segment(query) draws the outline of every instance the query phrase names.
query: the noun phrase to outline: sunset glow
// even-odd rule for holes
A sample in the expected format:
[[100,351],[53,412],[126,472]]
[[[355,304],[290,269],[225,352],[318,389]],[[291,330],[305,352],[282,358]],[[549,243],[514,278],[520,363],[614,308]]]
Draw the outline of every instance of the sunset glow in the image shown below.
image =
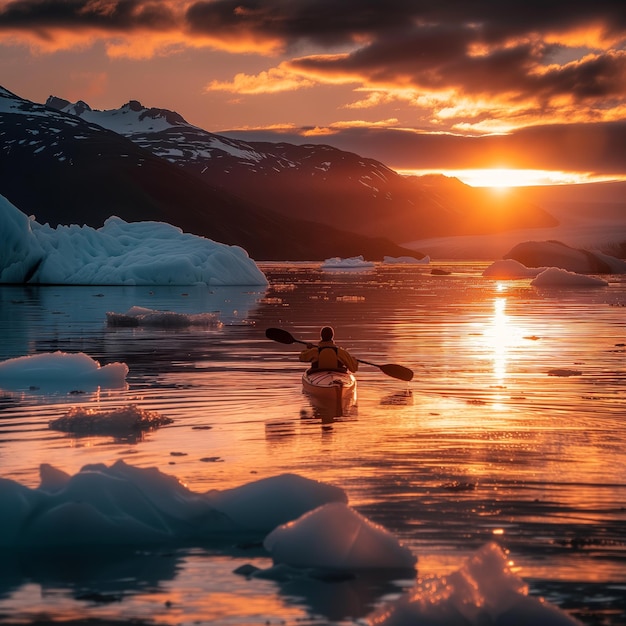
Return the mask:
[[0,0],[0,622],[0,626],[94,626],[143,624],[433,626],[626,626],[626,12],[621,2],[554,0],[548,3],[370,0]]
[[97,110],[116,109],[132,99],[148,107],[170,109],[206,131],[224,134],[238,128],[238,139],[303,143],[309,139],[375,159],[396,170],[429,170],[454,175],[471,185],[495,187],[580,182],[584,179],[626,179],[623,145],[626,140],[626,81],[626,35],[621,7],[614,4],[556,5],[549,11],[530,14],[524,5],[508,6],[506,12],[484,4],[449,3],[429,6],[412,3],[370,6],[351,0],[330,7],[322,2],[266,2],[240,6],[223,0],[209,2],[161,0],[128,3],[81,0],[70,3],[51,0],[0,0],[0,69],[4,89],[41,104],[50,94],[73,101],[81,99]]
[[419,176],[435,174],[440,174],[453,178],[457,178],[466,184],[475,187],[485,187],[504,190],[508,188],[530,186],[561,185],[569,185],[620,180],[616,177],[604,176],[595,176],[583,173],[542,170],[503,168],[487,168],[485,169],[441,170],[400,170],[399,173],[408,176]]

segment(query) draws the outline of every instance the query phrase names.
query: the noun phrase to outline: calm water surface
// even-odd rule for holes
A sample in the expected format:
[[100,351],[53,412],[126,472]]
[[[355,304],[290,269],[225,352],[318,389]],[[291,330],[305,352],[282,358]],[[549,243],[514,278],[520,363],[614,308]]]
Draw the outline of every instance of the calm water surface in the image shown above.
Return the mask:
[[[466,556],[489,540],[507,549],[532,593],[546,598],[587,624],[626,625],[626,276],[610,277],[610,287],[540,290],[527,281],[491,281],[480,276],[485,263],[438,264],[450,275],[431,275],[431,266],[379,266],[367,271],[321,271],[318,264],[261,264],[270,281],[269,288],[207,288],[0,287],[0,359],[51,351],[84,352],[104,364],[123,360],[130,368],[127,388],[76,394],[0,391],[0,474],[34,488],[39,482],[38,467],[43,461],[73,474],[87,463],[124,461],[175,475],[195,491],[228,488],[287,471],[343,487],[356,510],[393,532],[418,555],[418,577],[443,575],[459,568]],[[356,623],[380,603],[411,585],[411,581],[364,581],[321,586],[243,579],[232,571],[245,562],[266,568],[270,561],[258,550],[191,548],[91,568],[84,562],[31,569],[6,561],[0,568],[0,619],[4,621],[42,617],[145,620],[157,623],[292,624]],[[265,328],[281,326],[302,340],[316,340],[320,325],[333,324],[338,342],[359,358],[378,364],[397,363],[414,369],[416,378],[408,384],[389,377],[370,365],[360,367],[357,405],[340,419],[322,419],[301,392],[297,344],[287,346],[266,340]],[[173,424],[146,434],[140,439],[72,436],[49,429],[48,423],[78,405],[103,411],[130,404],[173,418]],[[177,330],[106,327],[106,311],[122,313],[134,305],[186,313],[218,311],[224,327]]]

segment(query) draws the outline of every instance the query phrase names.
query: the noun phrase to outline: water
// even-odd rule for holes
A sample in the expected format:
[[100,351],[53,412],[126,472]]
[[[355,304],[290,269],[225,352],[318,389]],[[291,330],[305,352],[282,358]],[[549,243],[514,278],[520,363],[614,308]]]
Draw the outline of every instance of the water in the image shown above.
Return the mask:
[[[121,360],[129,365],[128,389],[49,395],[40,391],[0,392],[0,475],[35,488],[42,461],[74,474],[86,463],[124,461],[175,475],[195,491],[223,489],[287,471],[342,486],[356,510],[393,532],[418,555],[418,577],[442,575],[459,569],[464,557],[489,540],[506,547],[532,594],[543,596],[586,624],[617,626],[626,622],[626,276],[611,277],[609,288],[538,290],[527,281],[491,281],[480,276],[485,263],[438,264],[451,275],[432,275],[430,266],[378,266],[372,270],[323,272],[315,264],[262,264],[271,284],[268,288],[204,288],[0,287],[0,359],[55,350],[86,353],[104,364]],[[375,580],[317,585],[248,580],[232,572],[246,562],[263,568],[271,564],[261,549],[207,546],[143,554],[90,567],[84,559],[61,564],[5,562],[0,567],[0,620],[86,619],[148,621],[159,624],[200,623],[231,624],[352,624],[413,583]],[[385,376],[376,366],[361,365],[357,405],[340,418],[323,420],[301,392],[298,348],[266,340],[266,327],[283,327],[299,339],[315,341],[320,325],[333,324],[338,342],[359,358],[376,364],[397,363],[415,370],[411,384]],[[161,413],[175,423],[137,437],[72,436],[50,429],[48,423],[77,405],[102,411],[130,404]],[[186,313],[219,311],[225,327],[178,330],[106,327],[106,311],[124,312],[134,305]]]

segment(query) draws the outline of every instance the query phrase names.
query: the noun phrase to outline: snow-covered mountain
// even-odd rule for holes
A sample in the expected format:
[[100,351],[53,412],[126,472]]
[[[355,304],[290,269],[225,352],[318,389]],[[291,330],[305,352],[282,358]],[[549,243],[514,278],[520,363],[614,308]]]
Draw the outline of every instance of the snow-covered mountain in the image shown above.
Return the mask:
[[213,186],[287,216],[311,220],[369,236],[383,236],[400,243],[430,236],[500,232],[508,229],[552,226],[557,221],[538,207],[510,193],[505,199],[442,176],[426,180],[403,177],[380,162],[325,145],[254,142],[245,142],[212,133],[187,123],[179,114],[164,109],[146,108],[136,101],[130,101],[119,109],[103,111],[92,110],[85,102],[72,103],[50,96],[47,105],[119,133],[148,151],[177,165]]
[[[382,259],[384,255],[398,256],[412,252],[387,240],[371,238],[284,216],[215,186],[121,134],[82,117],[90,111],[87,105],[77,103],[71,113],[23,99],[0,86],[0,193],[25,214],[34,214],[39,223],[88,225],[99,228],[109,216],[116,215],[127,221],[161,221],[175,225],[187,232],[207,237],[222,243],[241,245],[257,260],[303,260],[363,254],[372,259]],[[181,117],[170,113],[150,116],[143,110],[131,113],[136,116],[132,125],[143,122],[146,133],[188,126]],[[125,119],[123,108],[119,114],[120,121]],[[111,118],[117,119],[115,112],[111,112]]]

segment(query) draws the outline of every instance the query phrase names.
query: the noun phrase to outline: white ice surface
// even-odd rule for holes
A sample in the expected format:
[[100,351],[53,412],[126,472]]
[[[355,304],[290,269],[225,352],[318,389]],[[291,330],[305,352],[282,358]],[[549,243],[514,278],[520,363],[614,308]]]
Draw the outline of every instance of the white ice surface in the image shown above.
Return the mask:
[[370,261],[366,261],[362,255],[345,258],[337,257],[333,257],[325,260],[321,265],[322,269],[361,269],[374,267],[374,263]]
[[415,257],[409,256],[394,257],[388,256],[384,256],[383,261],[386,264],[430,264],[430,257],[428,256],[419,259]]
[[255,263],[242,248],[223,244],[182,231],[178,228],[162,222],[142,222],[128,223],[118,217],[110,217],[100,229],[75,225],[52,227],[30,219],[0,195],[0,230],[4,244],[0,248],[0,283],[64,284],[83,285],[185,285],[204,284],[213,286],[232,285],[267,285],[267,280]]
[[[153,468],[137,468],[120,460],[110,466],[99,464],[86,466],[73,476],[44,463],[40,468],[41,482],[38,488],[28,488],[11,479],[0,479],[0,546],[6,555],[9,550],[37,554],[43,549],[85,553],[125,547],[135,550],[144,547],[224,540],[229,544],[237,537],[248,537],[252,530],[266,536],[265,546],[275,561],[283,563],[265,571],[249,566],[252,585],[255,578],[319,576],[319,569],[340,568],[357,574],[360,570],[413,567],[417,558],[386,530],[372,523],[348,507],[346,494],[339,488],[292,474],[283,474],[252,482],[227,491],[193,492],[172,476]],[[528,587],[512,569],[509,559],[501,547],[489,542],[477,551],[453,574],[426,580],[416,579],[414,587],[375,611],[364,623],[380,626],[404,626],[408,624],[428,624],[432,626],[514,626],[531,623],[546,626],[571,626],[579,624],[563,611],[528,594]]]
[[605,287],[610,284],[606,281],[596,277],[579,274],[558,268],[548,268],[539,274],[535,279],[531,281],[531,285],[541,287]]
[[0,389],[11,390],[19,389],[72,390],[79,390],[83,391],[99,387],[116,388],[124,386],[129,369],[125,363],[113,363],[101,366],[99,362],[83,353],[67,353],[59,351],[52,353],[43,353],[13,358],[0,362]]
[[338,502],[322,506],[306,514],[296,521],[277,528],[266,537],[264,545],[275,562],[298,567],[314,567],[350,571],[366,569],[394,569],[413,568],[417,560],[415,556],[385,529],[369,521],[345,503]]

